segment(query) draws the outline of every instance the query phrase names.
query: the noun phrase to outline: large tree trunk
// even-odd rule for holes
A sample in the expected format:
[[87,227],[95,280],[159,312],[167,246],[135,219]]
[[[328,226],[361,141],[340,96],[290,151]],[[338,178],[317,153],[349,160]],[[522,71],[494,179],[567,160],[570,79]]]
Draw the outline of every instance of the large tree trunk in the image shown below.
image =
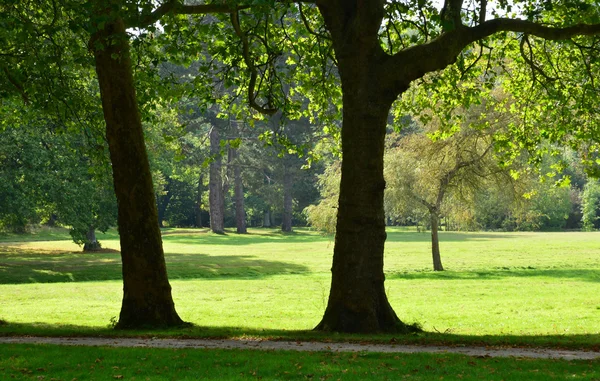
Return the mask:
[[[243,187],[241,166],[236,162],[234,165],[234,190],[235,208],[236,226],[238,234],[247,234],[246,215],[244,205],[244,191]],[[232,154],[237,158],[237,151]]]
[[444,269],[442,265],[439,246],[438,232],[439,228],[439,216],[437,211],[430,211],[431,233],[432,250],[433,266],[434,271],[443,271]]
[[333,0],[318,6],[331,33],[342,84],[343,102],[342,148],[343,154],[339,203],[332,272],[332,283],[327,307],[322,320],[315,329],[329,331],[356,332],[406,332],[412,329],[401,322],[388,302],[384,286],[383,258],[386,235],[383,199],[385,185],[383,171],[384,140],[389,109],[397,94],[384,91],[387,84],[379,83],[381,70],[379,65],[385,57],[376,37],[383,15],[371,5],[343,0]]
[[342,133],[343,162],[332,272],[332,281],[328,305],[322,320],[315,329],[348,332],[364,332],[395,331],[403,326],[389,303],[385,294],[383,266],[384,243],[386,238],[383,205],[383,192],[385,185],[383,177],[383,154],[385,131],[388,109],[374,109],[364,110],[363,104],[369,104],[369,100],[361,97],[361,92],[344,90],[344,121]]
[[210,141],[211,155],[213,155],[213,160],[210,164],[209,183],[209,197],[210,219],[210,227],[213,232],[219,234],[224,234],[224,199],[222,175],[222,162],[219,131],[214,125],[210,132]]
[[176,326],[184,324],[175,310],[167,274],[160,231],[158,225],[156,203],[144,140],[140,115],[136,99],[129,50],[129,42],[122,19],[109,17],[110,8],[102,1],[97,1],[98,11],[104,18],[104,27],[93,34],[90,45],[94,52],[102,102],[114,179],[114,187],[118,204],[118,222],[120,237],[124,293],[120,315],[116,328],[128,328]]
[[284,163],[284,170],[283,189],[284,193],[282,223],[282,232],[291,232],[292,230],[293,201],[292,193],[293,183],[293,179],[290,166]]

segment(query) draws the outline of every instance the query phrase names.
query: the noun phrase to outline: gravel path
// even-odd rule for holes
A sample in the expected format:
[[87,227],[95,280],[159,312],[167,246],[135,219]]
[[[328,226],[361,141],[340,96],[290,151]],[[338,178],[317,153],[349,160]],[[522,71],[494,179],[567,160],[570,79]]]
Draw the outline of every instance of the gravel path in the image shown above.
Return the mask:
[[585,360],[600,359],[600,352],[563,350],[536,348],[505,348],[467,347],[427,346],[407,345],[381,344],[332,343],[283,341],[253,340],[225,340],[203,339],[164,339],[122,338],[72,337],[0,337],[0,344],[14,343],[31,344],[48,344],[82,346],[140,347],[165,348],[236,349],[267,350],[320,351],[343,352],[413,353],[453,353],[479,357],[518,357],[548,359]]

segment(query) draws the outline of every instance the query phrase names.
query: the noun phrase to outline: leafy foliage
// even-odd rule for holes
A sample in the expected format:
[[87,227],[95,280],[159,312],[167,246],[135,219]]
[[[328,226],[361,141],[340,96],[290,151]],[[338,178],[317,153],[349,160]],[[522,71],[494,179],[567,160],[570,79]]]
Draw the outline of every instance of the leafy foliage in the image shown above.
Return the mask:
[[597,180],[591,180],[585,185],[582,197],[582,216],[583,228],[586,230],[594,230],[600,228],[600,182]]

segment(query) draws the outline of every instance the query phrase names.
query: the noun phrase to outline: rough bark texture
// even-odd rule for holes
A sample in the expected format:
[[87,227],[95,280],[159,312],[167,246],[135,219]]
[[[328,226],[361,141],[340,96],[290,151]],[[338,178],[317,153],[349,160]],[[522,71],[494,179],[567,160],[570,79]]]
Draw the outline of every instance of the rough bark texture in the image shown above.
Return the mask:
[[[121,19],[111,17],[106,14],[104,28],[93,34],[90,44],[95,56],[96,67],[100,89],[114,179],[114,187],[118,204],[118,223],[120,236],[124,292],[121,311],[116,328],[130,328],[176,326],[184,324],[175,310],[167,275],[160,230],[158,225],[156,203],[142,129],[141,120],[136,100],[129,50],[129,44],[124,25]],[[103,2],[98,1],[101,13],[105,12]]]
[[[247,234],[246,217],[244,203],[244,191],[243,186],[241,166],[236,162],[234,165],[234,190],[235,208],[236,226],[236,230],[238,234]],[[232,154],[235,160],[237,161],[237,152],[234,150]]]
[[438,234],[439,226],[438,227],[439,221],[439,214],[435,211],[430,211],[431,233],[432,250],[433,266],[434,271],[443,271],[444,269],[442,265],[440,253]]
[[290,169],[288,165],[285,165],[284,170],[283,188],[284,192],[283,208],[282,223],[282,228],[281,228],[283,232],[291,232],[292,230],[293,199],[292,195],[293,183],[293,176]]
[[381,71],[379,64],[385,56],[376,37],[383,16],[381,4],[373,5],[335,0],[319,6],[332,37],[342,84],[343,104],[342,148],[343,154],[341,182],[330,295],[323,319],[315,329],[320,330],[350,332],[389,332],[408,331],[409,327],[401,322],[388,302],[384,287],[383,257],[386,234],[383,204],[383,193],[385,186],[383,175],[383,160],[385,131],[389,108],[397,96],[386,91],[384,84],[379,82]]
[[222,174],[222,159],[220,149],[220,136],[217,128],[213,127],[210,132],[210,141],[211,153],[214,157],[214,160],[210,163],[209,184],[209,197],[210,219],[210,227],[213,232],[219,234],[224,234],[224,200]]

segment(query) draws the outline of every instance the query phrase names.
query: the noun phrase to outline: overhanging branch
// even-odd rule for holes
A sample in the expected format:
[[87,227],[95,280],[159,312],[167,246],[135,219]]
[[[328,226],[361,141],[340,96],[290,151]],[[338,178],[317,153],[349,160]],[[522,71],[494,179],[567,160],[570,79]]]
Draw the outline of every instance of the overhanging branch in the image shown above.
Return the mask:
[[569,39],[576,36],[587,36],[600,35],[600,24],[579,24],[561,28],[542,25],[534,22],[518,19],[496,18],[473,27],[462,26],[444,33],[437,38],[427,43],[405,49],[392,56],[387,56],[381,66],[382,82],[390,85],[398,95],[414,80],[420,78],[427,73],[443,69],[455,62],[458,55],[466,47],[470,44],[499,32],[510,32],[521,33],[539,37],[548,40],[560,41]]
[[128,19],[126,23],[128,28],[133,27],[143,28],[158,22],[161,18],[170,13],[174,14],[196,15],[222,13],[220,14],[227,14],[250,7],[248,5],[242,6],[234,6],[227,4],[212,4],[184,5],[178,0],[167,0],[152,12],[145,15],[140,15],[134,19]]
[[240,39],[242,43],[242,55],[245,63],[250,73],[250,78],[247,93],[249,103],[252,108],[263,114],[270,115],[275,114],[278,110],[267,105],[266,107],[259,105],[256,101],[256,96],[255,89],[258,75],[258,71],[250,54],[250,45],[247,36],[241,28],[239,21],[239,13],[236,11],[231,14],[231,21],[236,34]]

